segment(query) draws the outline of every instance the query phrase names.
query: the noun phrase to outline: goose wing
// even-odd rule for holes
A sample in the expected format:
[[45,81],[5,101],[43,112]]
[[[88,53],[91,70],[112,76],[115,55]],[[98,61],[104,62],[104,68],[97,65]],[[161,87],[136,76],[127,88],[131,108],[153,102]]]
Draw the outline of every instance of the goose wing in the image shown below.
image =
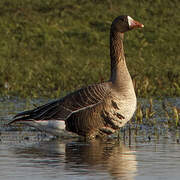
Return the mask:
[[65,120],[69,117],[74,113],[81,111],[88,108],[91,108],[103,102],[110,95],[110,91],[108,87],[107,87],[105,83],[101,84],[97,84],[85,87],[67,95],[67,96],[38,107],[32,110],[22,112],[16,115],[10,123],[10,124],[17,121],[26,120],[32,121],[33,120]]

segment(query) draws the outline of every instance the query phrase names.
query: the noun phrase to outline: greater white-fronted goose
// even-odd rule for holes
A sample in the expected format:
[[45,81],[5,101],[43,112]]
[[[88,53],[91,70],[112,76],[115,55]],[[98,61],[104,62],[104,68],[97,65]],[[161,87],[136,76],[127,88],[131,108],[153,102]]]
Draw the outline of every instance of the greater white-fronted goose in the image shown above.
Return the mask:
[[[47,104],[38,107],[32,110],[22,112],[16,115],[10,123],[11,124],[16,122],[19,123],[25,123],[35,127],[42,130],[47,131],[56,135],[60,135],[58,129],[61,129],[63,127],[57,122],[65,122],[65,126],[66,130],[76,133],[79,135],[84,136],[90,139],[100,136],[105,136],[113,133],[121,127],[125,125],[131,118],[136,108],[136,97],[132,81],[126,65],[125,56],[124,58],[123,41],[124,33],[135,28],[140,28],[144,27],[144,25],[132,19],[130,16],[123,15],[116,18],[112,23],[110,33],[110,46],[111,68],[111,76],[109,81],[102,83],[91,85],[73,92],[62,98],[51,102]],[[48,122],[47,125],[40,123],[42,122]]]

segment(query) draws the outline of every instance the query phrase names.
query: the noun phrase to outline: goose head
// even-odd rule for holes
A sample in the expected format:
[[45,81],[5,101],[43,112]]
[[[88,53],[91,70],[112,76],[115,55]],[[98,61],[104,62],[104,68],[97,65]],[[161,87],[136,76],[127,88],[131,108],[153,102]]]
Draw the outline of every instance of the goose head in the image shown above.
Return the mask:
[[124,33],[125,32],[131,30],[135,28],[142,28],[145,26],[139,22],[134,20],[134,19],[129,16],[125,15],[121,15],[123,16],[119,16],[116,18],[115,19],[112,23],[111,28],[112,31]]

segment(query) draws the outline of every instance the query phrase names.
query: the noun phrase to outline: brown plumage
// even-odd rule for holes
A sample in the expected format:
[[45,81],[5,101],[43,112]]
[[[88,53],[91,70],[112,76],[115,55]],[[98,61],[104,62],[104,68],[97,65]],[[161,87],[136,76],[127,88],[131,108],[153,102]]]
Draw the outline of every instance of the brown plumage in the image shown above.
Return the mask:
[[130,30],[138,27],[142,29],[143,25],[128,16],[118,16],[113,22],[111,26],[110,39],[111,72],[111,76],[109,81],[107,82],[92,85],[78,90],[62,98],[44,105],[36,108],[32,110],[23,112],[16,115],[10,123],[11,124],[15,122],[25,123],[35,127],[52,133],[53,134],[58,135],[58,126],[48,127],[44,126],[39,123],[42,121],[47,121],[51,123],[59,121],[65,121],[66,130],[73,132],[91,139],[97,136],[103,136],[114,133],[118,129],[123,126],[126,122],[130,120],[136,108],[136,98],[131,78],[127,68],[124,55],[123,44],[123,33]]

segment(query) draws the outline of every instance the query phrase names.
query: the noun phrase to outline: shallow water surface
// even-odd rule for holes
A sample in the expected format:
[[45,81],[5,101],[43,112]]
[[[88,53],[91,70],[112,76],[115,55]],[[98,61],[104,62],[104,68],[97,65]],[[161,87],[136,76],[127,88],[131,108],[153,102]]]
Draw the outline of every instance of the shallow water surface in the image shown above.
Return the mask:
[[[1,100],[0,109],[0,115],[1,119],[0,126],[0,180],[17,180],[21,179],[32,180],[53,179],[70,180],[68,179],[79,180],[83,179],[90,180],[108,180],[112,179],[116,180],[138,180],[145,179],[149,180],[160,179],[179,180],[180,174],[180,141],[179,143],[180,132],[178,129],[167,127],[167,118],[163,113],[161,101],[155,101],[153,109],[156,112],[152,119],[144,120],[146,122],[136,128],[132,129],[131,137],[129,137],[128,127],[123,137],[119,140],[112,138],[106,142],[99,141],[87,142],[80,141],[76,138],[56,139],[53,136],[27,128],[19,126],[14,129],[6,126],[5,125],[12,116],[15,113],[24,109],[32,108],[33,104],[41,104],[45,102],[45,100],[32,101],[32,103],[28,103],[24,100]],[[172,115],[171,107],[175,106],[179,108],[179,98],[175,99],[169,99],[167,103],[172,105],[166,107]],[[145,108],[148,107],[148,101],[144,100],[141,100],[142,104]],[[130,126],[136,127],[136,123]],[[157,123],[148,123],[152,121]]]
[[[90,143],[83,142],[79,142],[75,140],[47,140],[45,136],[43,140],[38,140],[39,133],[35,132],[30,134],[24,132],[29,138],[24,138],[19,137],[24,133],[18,135],[18,138],[14,139],[7,139],[5,134],[1,134],[2,138],[0,148],[0,179],[11,179],[15,180],[24,179],[30,180],[31,179],[59,179],[63,180],[74,179],[100,179],[104,180],[115,179],[122,179],[126,180],[137,179],[175,179],[179,180],[180,174],[180,144],[173,140],[163,137],[157,141],[155,139],[149,142],[132,142],[131,146],[125,143],[121,143],[116,140],[113,140],[106,142],[95,141]],[[8,133],[11,135],[12,131]]]

